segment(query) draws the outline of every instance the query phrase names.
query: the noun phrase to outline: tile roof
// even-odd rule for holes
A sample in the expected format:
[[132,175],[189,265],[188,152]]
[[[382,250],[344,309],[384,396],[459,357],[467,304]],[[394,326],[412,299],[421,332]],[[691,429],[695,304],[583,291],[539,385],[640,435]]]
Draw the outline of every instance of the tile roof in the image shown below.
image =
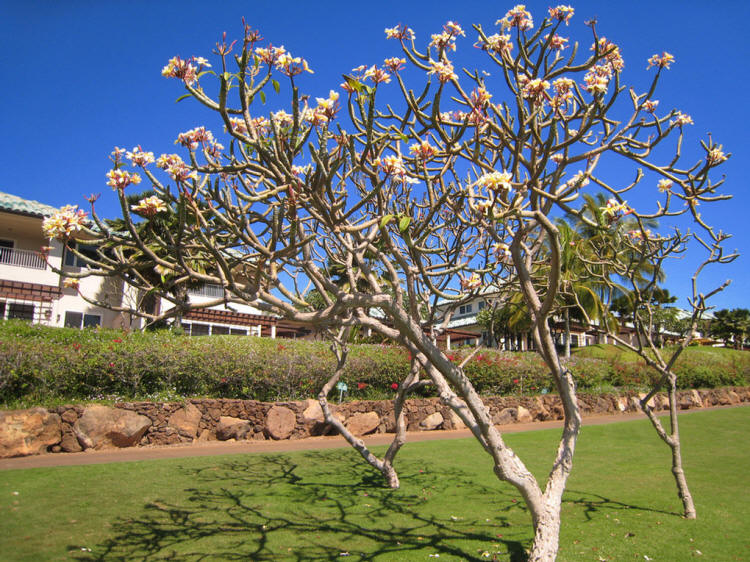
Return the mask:
[[50,216],[59,210],[57,208],[41,203],[37,201],[24,199],[20,197],[6,193],[0,191],[0,211],[7,211],[20,214],[34,216],[43,217]]

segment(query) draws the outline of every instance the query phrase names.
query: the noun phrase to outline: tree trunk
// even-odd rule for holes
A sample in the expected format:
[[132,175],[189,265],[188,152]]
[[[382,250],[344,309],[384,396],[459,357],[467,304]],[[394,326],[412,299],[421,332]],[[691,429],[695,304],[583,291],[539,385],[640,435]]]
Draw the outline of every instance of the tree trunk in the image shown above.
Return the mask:
[[570,324],[570,320],[569,309],[565,307],[564,312],[564,333],[565,343],[564,358],[570,358],[571,354],[571,347],[570,343],[571,339]]
[[681,444],[679,432],[677,409],[676,382],[676,375],[671,375],[669,379],[670,388],[669,397],[671,435],[668,443],[671,449],[672,455],[672,472],[674,476],[679,496],[683,504],[683,514],[686,519],[697,519],[697,514],[691,493],[689,489],[682,464],[681,451]]
[[676,392],[676,376],[673,372],[667,378],[669,386],[668,391],[670,423],[670,433],[668,434],[661,422],[647,403],[655,392],[655,389],[640,401],[641,407],[648,417],[660,438],[670,447],[672,455],[672,472],[675,479],[678,494],[683,504],[683,516],[687,519],[697,519],[697,512],[687,482],[682,464],[678,416],[678,406]]
[[535,535],[532,547],[528,558],[528,562],[553,562],[556,558],[559,545],[560,519],[560,506],[558,501],[558,505],[547,505],[539,518],[534,524]]

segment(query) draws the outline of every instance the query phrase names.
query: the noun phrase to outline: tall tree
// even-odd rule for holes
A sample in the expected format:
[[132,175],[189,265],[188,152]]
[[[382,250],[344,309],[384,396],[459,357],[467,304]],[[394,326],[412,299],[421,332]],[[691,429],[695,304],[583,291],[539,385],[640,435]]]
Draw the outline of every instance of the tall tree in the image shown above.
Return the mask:
[[[347,355],[343,339],[351,326],[367,327],[404,347],[412,356],[412,370],[398,387],[399,402],[426,374],[441,398],[464,422],[490,457],[496,477],[514,486],[527,504],[535,533],[530,560],[554,560],[558,548],[562,497],[571,469],[581,422],[573,378],[558,357],[550,324],[562,283],[562,250],[559,230],[552,217],[568,211],[589,180],[618,197],[639,184],[608,186],[596,169],[604,153],[670,178],[685,201],[707,200],[718,186],[709,179],[709,166],[678,169],[679,148],[671,165],[658,165],[651,150],[675,133],[681,144],[686,116],[674,110],[657,117],[652,99],[659,77],[674,59],[665,52],[650,59],[657,72],[646,92],[629,91],[629,104],[620,104],[622,60],[618,46],[598,36],[594,22],[589,22],[591,50],[565,52],[568,40],[558,34],[574,15],[570,6],[554,7],[537,28],[526,8],[517,5],[500,20],[502,32],[489,34],[476,25],[478,53],[491,65],[490,77],[477,70],[458,73],[450,58],[465,30],[451,21],[426,44],[418,44],[411,29],[401,25],[385,31],[402,51],[379,65],[358,67],[342,86],[348,96],[340,119],[340,94],[332,91],[313,105],[298,89],[299,76],[308,69],[307,62],[279,47],[260,47],[260,35],[247,26],[241,43],[217,45],[219,71],[211,75],[204,58],[171,59],[162,74],[181,80],[190,96],[217,114],[229,140],[227,149],[203,126],[177,137],[190,158],[165,153],[158,159],[139,150],[128,158],[146,177],[161,200],[177,213],[172,252],[155,252],[137,235],[123,193],[137,176],[121,167],[109,172],[128,226],[124,234],[108,228],[94,215],[99,231],[88,231],[112,247],[136,245],[155,264],[194,280],[220,284],[228,294],[267,311],[336,332],[334,350],[340,365],[319,396],[327,421],[337,426],[365,460],[382,472],[390,486],[399,486],[393,460],[403,441],[399,431],[385,456],[379,459],[326,408],[325,393],[341,373]],[[518,285],[529,314],[535,346],[555,382],[564,412],[564,425],[549,474],[541,484],[503,438],[460,363],[456,366],[436,342],[449,320],[452,308],[441,305],[475,300],[484,286],[502,287]],[[284,77],[292,99],[288,109],[265,115],[256,102],[280,90],[277,78]],[[347,267],[348,287],[336,285],[327,266],[330,258]],[[314,287],[327,303],[317,311],[304,299],[306,287]],[[64,221],[48,228],[49,234],[64,237],[70,229]],[[202,272],[191,266],[192,259],[210,258],[212,267]],[[391,81],[399,103],[381,102]],[[127,259],[103,270],[122,275]],[[721,150],[710,141],[705,145],[715,161]],[[670,218],[669,204],[652,215]],[[203,85],[215,76],[219,89]],[[365,292],[356,281],[360,276],[368,282]]]

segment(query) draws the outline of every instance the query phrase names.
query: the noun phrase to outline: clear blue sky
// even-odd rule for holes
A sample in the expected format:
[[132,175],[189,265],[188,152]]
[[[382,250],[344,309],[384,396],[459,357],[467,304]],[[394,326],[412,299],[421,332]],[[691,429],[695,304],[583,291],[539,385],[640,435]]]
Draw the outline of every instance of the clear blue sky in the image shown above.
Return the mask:
[[[307,59],[316,73],[300,82],[304,92],[320,97],[340,84],[342,74],[361,64],[381,63],[384,58],[397,55],[396,43],[385,40],[383,30],[400,22],[411,26],[421,40],[438,31],[447,20],[458,21],[468,32],[458,49],[469,50],[475,39],[470,23],[481,23],[487,30],[515,4],[508,2],[466,1],[447,2],[443,0],[399,2],[225,0],[221,2],[173,1],[4,1],[0,38],[0,61],[3,72],[0,120],[6,132],[0,139],[0,190],[58,206],[70,203],[85,205],[84,195],[101,192],[100,213],[109,216],[115,214],[114,196],[104,181],[110,163],[107,157],[114,145],[130,149],[137,144],[156,153],[173,152],[176,134],[204,123],[218,130],[218,124],[190,100],[174,104],[181,91],[179,82],[162,78],[159,71],[172,55],[211,57],[211,50],[224,30],[231,39],[240,37],[242,16],[269,41]],[[750,2],[739,0],[584,1],[571,4],[577,12],[567,34],[586,43],[589,39],[582,22],[595,16],[600,34],[620,45],[626,63],[625,82],[643,83],[648,56],[666,50],[678,60],[665,76],[657,96],[663,109],[677,107],[694,118],[688,142],[694,145],[709,132],[734,156],[722,168],[728,178],[723,191],[734,195],[733,201],[705,209],[704,216],[735,236],[727,245],[744,253],[750,252],[748,174],[749,124],[747,104],[750,48],[747,38]],[[750,307],[750,261],[743,255],[732,265],[712,270],[703,280],[706,289],[729,277],[733,285],[712,302],[719,307]],[[683,299],[689,294],[690,259],[671,265],[666,286]],[[541,20],[551,2],[526,2],[536,21]]]

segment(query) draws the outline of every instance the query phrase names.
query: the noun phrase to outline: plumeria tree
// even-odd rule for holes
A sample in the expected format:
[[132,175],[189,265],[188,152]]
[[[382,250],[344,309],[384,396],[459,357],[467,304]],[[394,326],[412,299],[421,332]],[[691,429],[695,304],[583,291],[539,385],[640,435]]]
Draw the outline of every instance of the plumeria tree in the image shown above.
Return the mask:
[[[319,395],[326,417],[394,487],[399,485],[393,461],[404,434],[400,431],[383,459],[377,458],[333,416],[326,399],[345,363],[347,332],[356,327],[368,329],[404,347],[412,357],[412,370],[399,386],[397,401],[427,381],[468,427],[492,460],[495,475],[517,488],[529,508],[535,535],[530,560],[553,560],[557,553],[562,495],[571,469],[581,421],[572,377],[557,355],[549,323],[563,282],[560,232],[554,221],[555,213],[578,213],[574,203],[590,181],[605,187],[596,170],[603,156],[623,157],[669,178],[686,202],[694,192],[715,189],[706,179],[711,166],[691,171],[690,183],[650,161],[652,148],[674,133],[680,137],[689,118],[675,110],[657,118],[654,96],[657,80],[674,59],[666,53],[651,58],[657,72],[647,92],[627,91],[620,81],[624,65],[618,46],[597,34],[594,22],[588,23],[586,52],[561,35],[574,14],[570,6],[553,7],[537,27],[525,7],[518,5],[497,21],[492,33],[475,25],[477,53],[492,72],[456,69],[452,57],[467,33],[454,21],[422,43],[406,25],[385,29],[398,51],[381,64],[360,66],[347,74],[340,89],[313,99],[298,89],[309,65],[282,47],[262,46],[259,33],[246,26],[240,43],[217,43],[215,68],[204,57],[172,58],[161,73],[182,82],[189,96],[218,116],[219,130],[202,126],[178,135],[183,155],[115,150],[108,179],[119,198],[125,229],[113,230],[98,216],[92,199],[92,225],[76,225],[101,242],[98,274],[123,276],[138,290],[159,291],[147,277],[131,270],[128,256],[137,251],[174,278],[221,285],[225,294],[206,306],[233,300],[332,332],[339,367]],[[458,307],[475,299],[487,286],[500,290],[513,286],[523,295],[536,348],[553,377],[564,411],[564,426],[547,481],[539,482],[507,444],[463,369],[466,361],[456,365],[437,343]],[[143,239],[138,224],[162,213],[173,215],[169,232]],[[145,178],[157,198],[131,206],[126,201],[127,189]],[[620,195],[636,183],[607,187],[615,198],[610,213],[630,212]],[[257,103],[289,94],[290,102],[271,112]],[[72,233],[49,226],[48,234],[64,238]],[[151,322],[160,317],[142,312]]]

